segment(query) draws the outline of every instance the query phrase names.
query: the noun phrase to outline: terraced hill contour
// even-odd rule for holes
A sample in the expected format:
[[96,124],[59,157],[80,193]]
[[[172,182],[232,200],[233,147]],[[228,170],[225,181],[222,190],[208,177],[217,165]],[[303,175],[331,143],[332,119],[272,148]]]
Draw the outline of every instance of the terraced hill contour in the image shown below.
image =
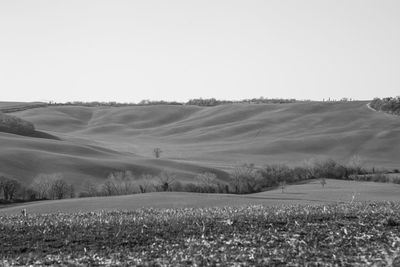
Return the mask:
[[[189,180],[197,173],[206,171],[217,172],[222,179],[226,178],[226,171],[236,164],[246,162],[261,165],[267,163],[278,163],[299,164],[307,159],[329,157],[345,163],[352,155],[359,154],[367,166],[398,168],[400,161],[400,117],[373,111],[367,107],[367,102],[338,102],[334,103],[322,102],[254,105],[244,104],[223,105],[214,107],[180,106],[135,106],[114,108],[98,107],[57,106],[29,109],[11,114],[34,123],[36,129],[58,137],[62,140],[40,139],[0,133],[0,171],[12,175],[29,184],[32,178],[39,173],[63,172],[64,176],[79,187],[87,178],[100,183],[111,171],[128,170],[138,173],[148,173],[155,174],[163,170],[176,172],[182,180]],[[163,151],[161,159],[155,159],[151,153],[154,147],[160,147]]]

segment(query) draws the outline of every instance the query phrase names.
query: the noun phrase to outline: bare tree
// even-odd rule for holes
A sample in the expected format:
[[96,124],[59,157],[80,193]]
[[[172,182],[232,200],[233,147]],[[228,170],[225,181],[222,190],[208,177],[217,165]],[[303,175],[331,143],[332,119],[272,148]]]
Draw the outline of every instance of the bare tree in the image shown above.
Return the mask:
[[97,196],[99,193],[96,185],[94,185],[91,181],[87,181],[83,186],[83,195],[90,197]]
[[171,173],[167,172],[162,172],[159,177],[158,185],[157,183],[155,186],[157,191],[171,191],[173,185],[176,179],[176,176]]
[[310,158],[312,159],[305,160],[303,164],[303,166],[307,173],[307,178],[312,178],[310,179],[316,178],[316,170],[315,166],[319,163],[318,162],[315,158]]
[[219,184],[217,180],[217,176],[213,173],[208,172],[204,172],[204,173],[199,174],[195,177],[199,182],[201,189],[206,193],[215,193],[220,188]]
[[4,176],[0,176],[0,189],[2,192],[5,200],[13,200],[15,196],[17,191],[21,188],[21,184],[15,180],[8,178]]
[[154,148],[153,153],[156,158],[160,158],[161,154],[163,151],[162,152],[161,148]]
[[102,190],[105,195],[123,195],[136,193],[137,191],[135,183],[135,176],[129,171],[123,171],[121,172],[114,172],[110,174],[105,182],[103,183]]
[[102,191],[104,195],[108,196],[117,195],[117,187],[114,181],[108,179],[103,183],[102,187]]
[[285,181],[281,181],[279,185],[281,189],[281,193],[285,193],[284,192],[286,186],[286,182]]
[[260,176],[255,167],[254,164],[242,164],[244,165],[236,166],[231,173],[231,176],[232,184],[234,188],[234,192],[238,194],[243,193],[253,193],[257,191],[260,183]]
[[66,198],[66,197],[71,195],[71,185],[67,184],[63,179],[54,179],[52,182],[50,189],[50,197],[53,199],[61,199]]
[[63,175],[60,173],[54,173],[52,174],[40,174],[36,176],[30,186],[36,193],[38,199],[61,199],[69,197],[75,197],[75,191],[73,185],[68,183],[63,179]]
[[348,164],[350,168],[352,168],[356,174],[362,174],[363,162],[362,158],[357,154],[354,154],[350,159]]
[[38,174],[34,179],[30,186],[33,190],[37,192],[37,197],[38,199],[42,199],[51,198],[50,195],[51,188],[54,180],[62,179],[62,177],[63,177],[61,173],[54,173],[52,174]]
[[140,181],[138,183],[139,189],[141,193],[143,193],[150,192],[153,185],[151,182],[154,178],[152,175],[148,174],[144,174],[140,176]]

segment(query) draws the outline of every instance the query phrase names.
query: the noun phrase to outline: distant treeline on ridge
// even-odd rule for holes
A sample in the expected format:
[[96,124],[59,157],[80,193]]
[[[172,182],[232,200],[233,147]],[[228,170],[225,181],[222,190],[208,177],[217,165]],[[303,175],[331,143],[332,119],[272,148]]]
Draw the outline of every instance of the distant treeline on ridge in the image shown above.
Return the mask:
[[378,111],[381,111],[393,114],[400,115],[400,96],[396,96],[398,97],[390,97],[379,99],[381,98],[376,98],[372,100],[370,104],[371,108],[372,108]]
[[[53,102],[52,101],[47,104],[51,105],[69,105],[90,106],[88,107],[97,106],[111,106],[115,107],[128,106],[133,106],[156,105],[185,105],[208,106],[214,106],[226,104],[236,104],[240,103],[247,104],[263,104],[272,103],[276,104],[293,103],[301,101],[294,99],[272,98],[265,98],[261,97],[257,98],[238,100],[218,100],[214,98],[210,98],[204,99],[203,98],[191,99],[186,102],[169,101],[157,100],[143,100],[137,103],[122,103],[113,101],[107,102],[92,101],[90,102],[77,101],[61,103]],[[300,100],[303,101],[311,101],[309,100]]]

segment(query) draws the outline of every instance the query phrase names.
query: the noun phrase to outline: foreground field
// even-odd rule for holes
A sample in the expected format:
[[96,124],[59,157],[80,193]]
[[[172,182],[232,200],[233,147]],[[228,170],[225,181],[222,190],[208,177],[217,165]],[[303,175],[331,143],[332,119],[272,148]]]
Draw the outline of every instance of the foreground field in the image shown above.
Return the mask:
[[218,194],[207,194],[176,192],[152,193],[110,197],[101,197],[47,201],[42,201],[0,209],[0,216],[5,215],[20,214],[22,209],[26,209],[29,214],[39,214],[63,212],[87,212],[101,210],[134,210],[142,208],[198,208],[221,207],[227,206],[236,207],[247,205],[259,205],[268,206],[290,204],[317,204],[340,203],[349,203],[353,201],[400,201],[400,185],[370,182],[362,182],[327,179],[327,183],[323,189],[319,180],[312,180],[307,183],[287,186],[283,192],[279,189],[254,194],[242,195]]
[[0,217],[0,244],[3,265],[53,265],[57,264],[72,265],[124,264],[129,265],[163,265],[167,266],[188,265],[209,265],[224,264],[228,265],[291,266],[351,266],[398,266],[400,262],[400,203],[363,203],[310,206],[293,206],[273,207],[253,206],[237,208],[179,209],[144,209],[127,212],[97,212],[49,215],[7,216]]

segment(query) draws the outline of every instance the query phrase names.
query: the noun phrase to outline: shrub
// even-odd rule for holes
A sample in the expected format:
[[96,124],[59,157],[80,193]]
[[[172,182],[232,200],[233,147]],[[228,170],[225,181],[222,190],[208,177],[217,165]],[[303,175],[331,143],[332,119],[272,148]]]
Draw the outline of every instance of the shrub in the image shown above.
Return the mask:
[[5,132],[15,134],[28,136],[34,134],[35,132],[35,128],[33,124],[27,121],[26,121],[14,116],[2,113],[0,113],[0,132]]
[[262,178],[260,174],[253,164],[245,164],[237,166],[233,169],[230,175],[231,179],[231,185],[233,188],[233,193],[239,194],[252,193],[260,191],[261,187],[261,180]]
[[74,194],[70,190],[74,188],[62,179],[56,179],[52,181],[50,189],[50,198],[53,199],[61,199],[69,197]]
[[169,172],[162,172],[158,178],[158,183],[155,184],[154,187],[156,191],[164,191],[162,192],[168,191],[172,191],[174,183],[176,182],[176,176],[173,174]]
[[78,196],[81,197],[90,197],[99,196],[100,194],[100,193],[97,186],[92,183],[93,182],[88,181],[84,184],[83,189],[84,190],[80,192]]
[[325,178],[322,178],[321,177],[320,182],[323,188],[326,184],[327,183]]
[[269,165],[266,165],[258,171],[262,178],[261,185],[264,188],[269,187],[273,187],[278,185],[282,182],[292,182],[294,179],[294,174],[292,170],[287,166],[283,164],[273,164]]
[[154,191],[154,186],[152,182],[154,180],[154,176],[148,174],[144,174],[140,176],[140,180],[138,181],[137,181],[140,193],[145,193]]
[[346,177],[347,173],[347,171],[345,167],[339,164],[335,161],[331,159],[328,159],[328,160],[317,162],[315,167],[315,174],[316,178],[331,178],[338,179]]
[[110,174],[105,182],[103,183],[102,188],[102,192],[103,194],[108,196],[117,195],[122,195],[133,194],[138,192],[138,189],[134,182],[135,178],[133,174],[129,171],[125,171],[121,172],[114,172]]
[[55,173],[51,174],[40,174],[35,177],[30,187],[36,194],[36,199],[57,199],[70,198],[75,197],[75,190],[72,184],[67,183],[64,179],[62,173]]
[[219,192],[220,184],[217,179],[217,177],[214,173],[206,172],[204,173],[198,174],[195,178],[196,181],[198,181],[199,187],[202,193],[214,193]]

